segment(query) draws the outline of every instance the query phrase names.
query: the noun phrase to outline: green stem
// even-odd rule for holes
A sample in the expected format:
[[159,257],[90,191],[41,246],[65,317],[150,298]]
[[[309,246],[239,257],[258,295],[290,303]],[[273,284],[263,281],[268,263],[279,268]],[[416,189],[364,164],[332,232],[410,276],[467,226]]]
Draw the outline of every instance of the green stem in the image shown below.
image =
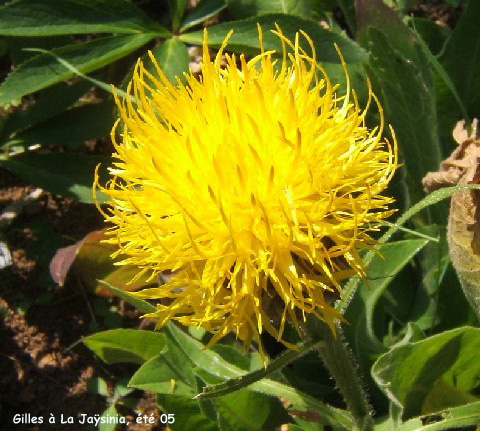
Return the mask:
[[346,403],[348,409],[351,413],[355,422],[355,427],[353,431],[373,431],[373,423],[366,395],[361,386],[356,367],[353,362],[353,359],[343,340],[343,334],[339,325],[337,327],[335,336],[329,327],[323,322],[312,316],[307,322],[307,330],[309,335],[315,340],[324,340],[317,349],[322,361],[332,376]]

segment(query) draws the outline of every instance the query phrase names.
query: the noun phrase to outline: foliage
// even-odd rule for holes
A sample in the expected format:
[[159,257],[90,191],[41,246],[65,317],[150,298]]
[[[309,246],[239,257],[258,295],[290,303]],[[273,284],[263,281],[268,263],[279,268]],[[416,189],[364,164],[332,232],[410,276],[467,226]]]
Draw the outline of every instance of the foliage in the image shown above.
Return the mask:
[[[344,335],[359,366],[375,415],[375,431],[430,431],[457,428],[468,430],[480,422],[480,370],[478,364],[480,337],[477,317],[464,296],[450,261],[446,239],[447,207],[445,199],[463,187],[441,190],[426,197],[420,182],[427,172],[435,170],[454,148],[451,132],[457,121],[480,116],[480,33],[477,28],[480,1],[449,0],[447,4],[464,9],[453,30],[426,19],[408,17],[411,1],[353,0],[268,1],[256,0],[203,0],[190,9],[185,0],[170,0],[156,9],[153,1],[105,0],[13,0],[0,6],[0,48],[14,66],[0,87],[0,105],[6,110],[0,126],[0,165],[28,182],[47,191],[91,204],[95,166],[109,164],[109,151],[90,150],[84,141],[106,142],[117,113],[108,83],[125,90],[136,60],[150,49],[172,84],[196,64],[190,46],[202,44],[203,24],[209,19],[209,45],[215,51],[231,28],[235,31],[227,49],[249,55],[258,54],[257,22],[263,27],[266,49],[282,50],[270,31],[277,22],[287,37],[294,38],[297,31],[304,30],[312,37],[318,60],[335,84],[346,81],[334,43],[344,55],[360,105],[364,106],[368,98],[367,75],[383,107],[386,120],[395,130],[403,162],[388,192],[396,198],[400,214],[395,224],[380,239],[379,253],[368,252],[362,259],[369,264],[365,280],[350,279],[336,308],[345,315]],[[138,366],[126,389],[120,385],[113,396],[101,381],[97,392],[110,399],[106,415],[113,414],[132,388],[154,392],[162,412],[175,414],[172,431],[206,430],[271,430],[285,423],[295,431],[353,429],[355,423],[315,355],[316,343],[300,342],[293,331],[285,330],[291,342],[298,343],[299,351],[276,354],[278,346],[270,340],[271,363],[264,368],[256,350],[242,351],[234,337],[228,337],[209,351],[204,348],[211,338],[200,330],[184,330],[170,323],[162,332],[112,328],[116,323],[109,299],[94,303],[95,312],[109,330],[85,337],[83,341],[104,363],[130,362]],[[55,260],[62,282],[72,273],[89,289],[118,296],[130,302],[144,313],[154,312],[156,307],[127,293],[153,281],[144,279],[127,289],[126,283],[136,269],[113,266],[105,258],[112,250],[100,241],[103,234],[96,231]],[[32,302],[22,297],[26,309]],[[335,20],[341,10],[342,24]],[[47,255],[41,248],[32,252]],[[48,236],[40,225],[40,235]],[[379,116],[374,112],[367,122]]]

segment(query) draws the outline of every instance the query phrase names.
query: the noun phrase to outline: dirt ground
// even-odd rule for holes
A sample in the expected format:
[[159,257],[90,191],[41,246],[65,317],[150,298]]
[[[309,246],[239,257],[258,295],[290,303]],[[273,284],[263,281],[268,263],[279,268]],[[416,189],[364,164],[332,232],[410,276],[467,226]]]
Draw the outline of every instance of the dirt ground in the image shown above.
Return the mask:
[[[101,377],[107,381],[111,389],[118,380],[131,374],[134,368],[126,365],[106,366],[80,342],[83,336],[112,327],[106,316],[96,316],[95,304],[99,307],[98,298],[91,292],[85,292],[79,284],[71,280],[63,287],[57,287],[49,275],[48,264],[56,248],[74,243],[89,232],[103,227],[103,221],[95,207],[42,192],[40,196],[24,207],[8,226],[0,231],[0,240],[7,244],[14,264],[0,271],[0,429],[7,431],[67,431],[87,430],[86,425],[60,423],[61,414],[65,419],[72,415],[76,423],[82,414],[92,417],[103,412],[107,406],[106,397],[87,391],[87,381],[93,377]],[[0,214],[13,202],[21,203],[34,188],[0,167]],[[451,8],[440,1],[430,0],[411,7],[416,16],[424,16],[450,27],[458,20],[461,10]],[[127,430],[136,431],[160,430],[157,408],[152,394],[138,394],[138,408],[148,415],[153,413],[157,420],[154,425],[130,425]],[[126,305],[114,300],[103,299],[102,307],[117,307],[120,318],[114,322],[122,327],[139,327],[138,315]],[[133,409],[119,407],[119,413],[132,423]],[[36,425],[21,424],[33,417],[43,417],[44,423]],[[57,419],[55,424],[47,423],[51,414]],[[13,419],[16,414],[21,423],[14,424]],[[128,428],[120,425],[119,430]]]
[[[0,374],[1,396],[0,424],[2,430],[67,430],[72,431],[88,429],[80,424],[68,425],[60,424],[60,417],[72,416],[77,420],[82,413],[91,416],[101,414],[107,405],[105,397],[87,392],[87,381],[92,377],[103,377],[112,387],[119,378],[130,376],[134,368],[126,366],[105,367],[79,340],[92,332],[92,323],[100,317],[94,315],[93,304],[98,300],[93,293],[85,291],[72,279],[63,287],[57,287],[49,277],[48,263],[57,245],[64,245],[79,240],[90,231],[103,227],[103,222],[95,207],[55,196],[43,192],[38,199],[26,206],[4,233],[3,241],[8,244],[14,264],[4,269],[0,280],[0,311],[3,317],[0,321]],[[21,202],[34,188],[23,183],[4,169],[0,167],[0,213],[5,206],[13,202]],[[30,425],[13,423],[14,415],[43,416],[45,422],[52,414],[57,419],[56,424]],[[139,323],[138,316],[124,304],[120,304],[121,327],[136,327]],[[146,413],[157,413],[153,398],[147,395],[138,406]],[[133,411],[125,408],[121,413],[129,420],[133,419]],[[139,429],[152,430],[160,427],[143,425],[143,428],[131,426],[129,430]],[[109,303],[108,299],[99,300]]]

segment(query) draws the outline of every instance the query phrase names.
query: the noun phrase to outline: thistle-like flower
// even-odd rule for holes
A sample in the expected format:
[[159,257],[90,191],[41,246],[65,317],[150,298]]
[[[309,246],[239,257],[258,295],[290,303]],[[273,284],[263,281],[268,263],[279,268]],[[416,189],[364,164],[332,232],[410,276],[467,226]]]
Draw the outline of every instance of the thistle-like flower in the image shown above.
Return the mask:
[[[125,98],[117,101],[123,123],[122,142],[117,142],[115,136],[120,119],[111,131],[117,159],[109,170],[113,177],[102,191],[111,198],[105,219],[114,224],[109,233],[125,258],[122,263],[141,267],[140,275],[150,271],[152,279],[162,271],[170,271],[174,274],[166,284],[136,293],[143,298],[161,299],[156,312],[148,315],[158,320],[157,329],[173,319],[190,326],[200,326],[213,333],[210,346],[233,330],[247,346],[256,338],[263,356],[259,334],[265,330],[288,347],[296,347],[282,339],[286,321],[291,321],[298,331],[307,314],[312,313],[334,328],[334,320],[342,318],[330,302],[341,294],[343,280],[354,275],[365,276],[364,266],[358,250],[375,244],[368,232],[376,229],[393,212],[387,208],[393,199],[381,195],[394,173],[397,161],[395,138],[392,145],[382,138],[383,116],[380,104],[370,88],[368,106],[362,110],[349,86],[348,73],[346,95],[339,98],[326,73],[316,62],[314,45],[308,35],[300,32],[311,47],[311,55],[300,47],[298,33],[293,43],[278,28],[274,33],[283,44],[283,58],[276,60],[275,51],[265,51],[259,25],[260,54],[247,61],[245,57],[225,54],[224,50],[232,33],[227,36],[212,62],[204,32],[202,76],[186,75],[186,84],[171,85],[151,54],[158,76],[152,76],[139,59]],[[365,116],[372,99],[377,103],[381,121],[379,126],[370,131],[365,125]]]

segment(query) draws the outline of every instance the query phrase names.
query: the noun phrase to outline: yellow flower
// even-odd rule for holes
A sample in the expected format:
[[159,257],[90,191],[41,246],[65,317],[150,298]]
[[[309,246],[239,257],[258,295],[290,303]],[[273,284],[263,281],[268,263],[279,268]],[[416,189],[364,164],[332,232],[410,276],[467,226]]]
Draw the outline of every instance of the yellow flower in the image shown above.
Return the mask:
[[[242,56],[223,54],[232,32],[226,37],[214,60],[210,58],[205,29],[201,76],[186,75],[187,84],[169,82],[151,54],[158,76],[152,76],[139,59],[125,99],[117,102],[123,122],[122,142],[115,142],[116,124],[112,131],[116,161],[109,170],[113,178],[103,190],[110,198],[107,220],[113,223],[111,243],[118,243],[120,253],[127,256],[122,263],[136,265],[154,277],[162,271],[172,271],[173,276],[165,285],[139,292],[138,296],[161,300],[151,317],[158,319],[158,329],[173,319],[190,326],[200,326],[213,333],[211,345],[232,331],[247,345],[256,338],[263,356],[259,335],[264,329],[291,349],[295,347],[282,339],[286,321],[292,322],[298,331],[307,314],[313,313],[334,328],[334,321],[342,318],[330,303],[341,294],[341,280],[354,275],[364,276],[364,266],[357,249],[370,248],[374,241],[366,232],[377,229],[382,220],[393,212],[386,208],[393,200],[380,194],[387,186],[396,168],[396,142],[391,145],[383,139],[383,111],[371,89],[367,108],[360,109],[354,93],[352,98],[347,73],[347,96],[338,97],[324,70],[316,63],[314,46],[308,35],[301,32],[313,52],[309,55],[299,45],[299,34],[293,43],[277,28],[274,32],[283,44],[283,59],[275,60],[273,51],[264,51],[262,32],[258,26],[261,53],[248,61]],[[378,104],[381,125],[370,131],[365,125],[366,112],[372,99]]]

